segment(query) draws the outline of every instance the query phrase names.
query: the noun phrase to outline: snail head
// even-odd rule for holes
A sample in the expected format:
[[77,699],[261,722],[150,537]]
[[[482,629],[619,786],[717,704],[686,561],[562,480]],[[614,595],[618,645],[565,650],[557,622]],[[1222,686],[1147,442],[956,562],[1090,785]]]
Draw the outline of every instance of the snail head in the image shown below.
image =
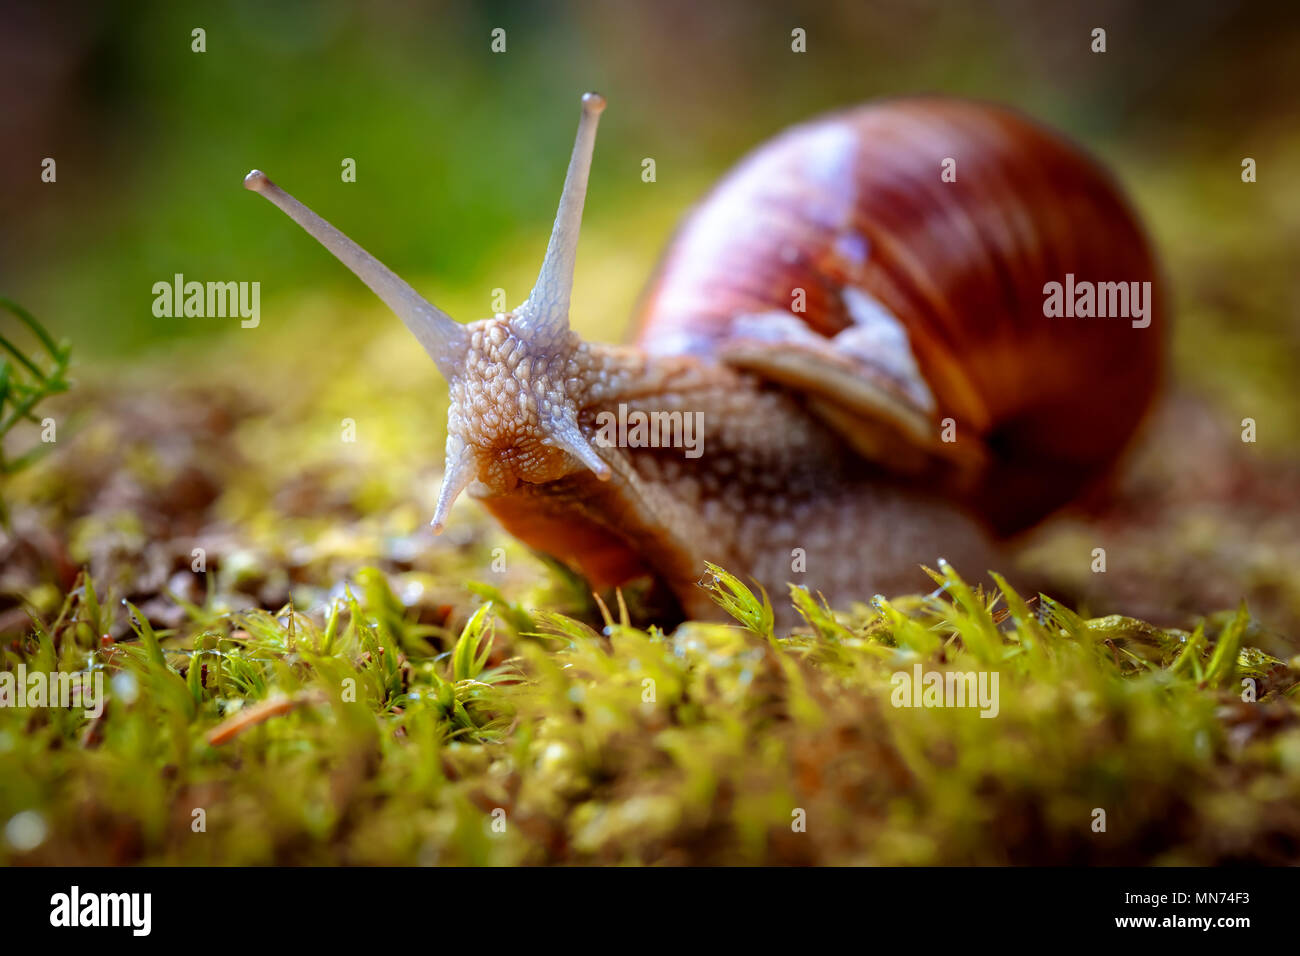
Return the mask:
[[332,225],[275,184],[258,169],[245,176],[244,186],[273,202],[360,278],[404,323],[424,347],[449,383],[451,396],[444,476],[432,525],[440,532],[454,501],[476,479],[495,492],[507,492],[521,482],[543,483],[586,469],[606,481],[612,472],[579,427],[573,386],[584,360],[580,339],[569,328],[569,311],[577,246],[598,121],[606,101],[596,92],[582,96],[582,113],[554,225],[539,276],[527,300],[513,311],[462,326],[417,293],[412,287]]

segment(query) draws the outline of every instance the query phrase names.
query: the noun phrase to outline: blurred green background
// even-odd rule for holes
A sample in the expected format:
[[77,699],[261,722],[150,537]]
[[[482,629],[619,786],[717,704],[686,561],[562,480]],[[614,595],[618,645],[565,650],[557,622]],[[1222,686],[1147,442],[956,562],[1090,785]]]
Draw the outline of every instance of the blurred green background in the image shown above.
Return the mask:
[[[661,247],[681,214],[743,153],[793,121],[875,96],[941,90],[1010,103],[1068,133],[1111,163],[1144,212],[1176,284],[1179,374],[1248,409],[1258,398],[1285,402],[1300,350],[1295,252],[1300,223],[1297,5],[1194,1],[1175,4],[988,2],[690,3],[453,3],[227,2],[193,5],[159,2],[65,4],[5,12],[1,34],[0,287],[77,343],[82,368],[149,352],[200,365],[213,337],[243,335],[255,351],[274,339],[328,345],[322,322],[379,330],[396,326],[350,275],[283,217],[240,188],[241,175],[256,165],[329,218],[462,321],[490,315],[491,289],[505,288],[509,307],[525,297],[541,258],[573,134],[579,93],[593,87],[607,96],[579,261],[574,322],[586,334],[618,339]],[[150,286],[179,272],[194,280],[260,280],[262,324],[288,338],[243,331],[230,319],[157,319]],[[1241,157],[1259,161],[1259,183],[1240,183]],[[300,307],[311,300],[345,307],[334,319]],[[1108,52],[1090,53],[1090,30],[1108,29]],[[808,53],[790,52],[792,28],[807,30]],[[57,184],[40,182],[41,159],[57,160]],[[658,182],[641,182],[641,159],[656,159]],[[490,52],[490,32],[506,29],[507,53]],[[357,160],[357,182],[341,182],[342,158]],[[191,52],[193,28],[206,29],[206,53]]]

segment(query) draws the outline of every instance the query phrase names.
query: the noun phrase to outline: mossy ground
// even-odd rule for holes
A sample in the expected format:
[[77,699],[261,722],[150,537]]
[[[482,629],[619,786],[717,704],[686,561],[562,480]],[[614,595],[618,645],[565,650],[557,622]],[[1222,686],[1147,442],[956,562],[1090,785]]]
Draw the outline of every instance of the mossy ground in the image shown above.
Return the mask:
[[[553,611],[527,611],[493,594],[458,634],[417,620],[378,571],[368,571],[326,608],[228,613],[194,605],[170,633],[155,632],[138,609],[106,603],[83,578],[56,615],[5,651],[6,664],[44,670],[104,670],[112,696],[101,719],[54,709],[0,711],[0,816],[35,810],[48,835],[27,852],[3,851],[8,863],[542,863],[553,862],[962,864],[1295,862],[1300,854],[1300,660],[1283,661],[1252,648],[1256,628],[1244,611],[1214,618],[1189,635],[1117,616],[1087,621],[1049,600],[1031,608],[1009,589],[996,604],[944,568],[939,595],[898,599],[835,617],[803,590],[792,594],[808,625],[788,635],[773,635],[760,598],[720,571],[707,583],[736,616],[736,625],[686,623],[671,634],[633,627],[615,611],[601,631]],[[890,676],[919,662],[927,669],[999,672],[999,709],[992,720],[973,708],[894,708]],[[1253,680],[1258,701],[1241,700],[1245,678]],[[129,620],[131,639],[104,637]]]

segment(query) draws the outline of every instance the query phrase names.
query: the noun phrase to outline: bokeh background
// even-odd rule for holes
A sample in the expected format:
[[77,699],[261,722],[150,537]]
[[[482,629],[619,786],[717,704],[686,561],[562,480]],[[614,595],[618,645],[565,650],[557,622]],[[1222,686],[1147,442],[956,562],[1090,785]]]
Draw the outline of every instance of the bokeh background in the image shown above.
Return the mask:
[[[1293,331],[1294,287],[1263,297],[1295,238],[1297,105],[1298,21],[1294,5],[1193,0],[1177,4],[985,2],[696,3],[261,3],[249,1],[193,5],[159,2],[55,4],[6,11],[0,45],[4,188],[0,195],[4,287],[85,345],[81,355],[129,355],[235,332],[229,322],[157,321],[150,312],[152,282],[180,271],[198,278],[261,279],[268,322],[278,326],[306,290],[362,300],[353,279],[238,189],[241,175],[255,164],[273,173],[467,320],[487,313],[487,289],[504,285],[517,302],[539,261],[571,141],[579,92],[599,88],[612,104],[602,123],[578,288],[579,318],[617,332],[658,250],[683,210],[742,153],[793,121],[876,96],[935,90],[1011,103],[1074,136],[1111,163],[1135,194],[1174,271],[1184,318],[1214,304],[1242,339]],[[1261,164],[1259,188],[1241,188],[1238,161],[1249,154]],[[809,53],[792,54],[788,35],[795,25],[808,30]],[[639,162],[647,155],[658,161],[658,183],[641,183]],[[58,159],[58,185],[39,182],[44,156]],[[1108,29],[1108,52],[1089,52],[1089,30]],[[358,160],[357,183],[340,182],[341,158]],[[507,30],[508,52],[490,53],[489,32]],[[190,30],[207,30],[207,53],[190,52]],[[1296,358],[1293,351],[1267,350],[1277,364]],[[1240,260],[1222,262],[1223,247],[1241,251]]]
[[[301,523],[277,526],[264,545],[287,553],[341,535],[341,517],[380,521],[382,535],[408,537],[412,551],[436,547],[423,530],[441,469],[444,387],[418,347],[367,290],[280,214],[239,187],[246,170],[260,166],[462,321],[490,315],[494,288],[518,305],[536,275],[569,153],[580,92],[594,87],[607,95],[580,252],[572,321],[589,338],[620,339],[658,255],[682,214],[746,151],[792,122],[876,96],[942,91],[1009,103],[1065,132],[1106,160],[1133,196],[1165,261],[1175,302],[1170,389],[1126,476],[1126,506],[1111,508],[1109,522],[1058,523],[1030,563],[1055,574],[1072,598],[1157,616],[1209,611],[1255,595],[1283,626],[1300,619],[1294,567],[1294,453],[1300,430],[1297,240],[1300,236],[1300,16],[1295,5],[1192,0],[1175,4],[990,2],[688,3],[249,3],[188,5],[165,2],[59,4],[6,9],[0,34],[0,288],[74,343],[77,387],[65,406],[74,443],[9,490],[47,509],[43,523],[69,538],[68,567],[87,562],[118,532],[113,568],[160,537],[264,526],[268,502]],[[190,279],[261,281],[261,327],[244,331],[235,319],[154,318],[152,284],[178,273]],[[1089,574],[1088,554],[1098,544],[1111,547],[1110,577]],[[1258,420],[1259,444],[1238,441],[1244,416]],[[341,419],[358,422],[358,443],[339,443]],[[41,159],[57,159],[57,184],[40,182]],[[1090,30],[1107,29],[1107,53],[1090,52]],[[790,52],[792,28],[807,30],[808,53]],[[1258,183],[1241,183],[1244,156],[1257,159]],[[491,30],[506,29],[507,53],[490,52]],[[343,158],[356,159],[357,182],[340,181]],[[641,181],[642,158],[656,159],[657,182]],[[1094,400],[1105,413],[1105,369],[1098,370]],[[206,30],[206,53],[191,52],[193,28]],[[457,521],[475,522],[474,505],[461,505]]]

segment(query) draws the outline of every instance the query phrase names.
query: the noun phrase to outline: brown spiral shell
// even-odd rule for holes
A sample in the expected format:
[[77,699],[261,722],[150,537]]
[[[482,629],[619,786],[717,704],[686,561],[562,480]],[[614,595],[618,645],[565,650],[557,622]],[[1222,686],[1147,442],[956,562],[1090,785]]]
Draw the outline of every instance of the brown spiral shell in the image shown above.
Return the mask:
[[[793,289],[805,290],[807,311],[799,316],[814,331],[829,337],[853,323],[842,293],[847,286],[868,292],[906,328],[918,367],[936,401],[935,421],[953,417],[960,436],[976,435],[987,452],[983,473],[973,484],[972,504],[1002,533],[1021,529],[1072,498],[1108,468],[1134,432],[1158,383],[1164,335],[1163,292],[1156,262],[1142,228],[1112,178],[1076,146],[1006,108],[938,97],[889,100],[839,112],[790,129],[756,149],[720,182],[679,228],[643,298],[635,341],[649,352],[711,354],[720,351],[737,316],[790,309]],[[1126,319],[1045,317],[1045,283],[1065,282],[1067,273],[1084,282],[1151,282],[1151,326],[1137,329]],[[956,160],[956,182],[941,181],[941,163]]]

